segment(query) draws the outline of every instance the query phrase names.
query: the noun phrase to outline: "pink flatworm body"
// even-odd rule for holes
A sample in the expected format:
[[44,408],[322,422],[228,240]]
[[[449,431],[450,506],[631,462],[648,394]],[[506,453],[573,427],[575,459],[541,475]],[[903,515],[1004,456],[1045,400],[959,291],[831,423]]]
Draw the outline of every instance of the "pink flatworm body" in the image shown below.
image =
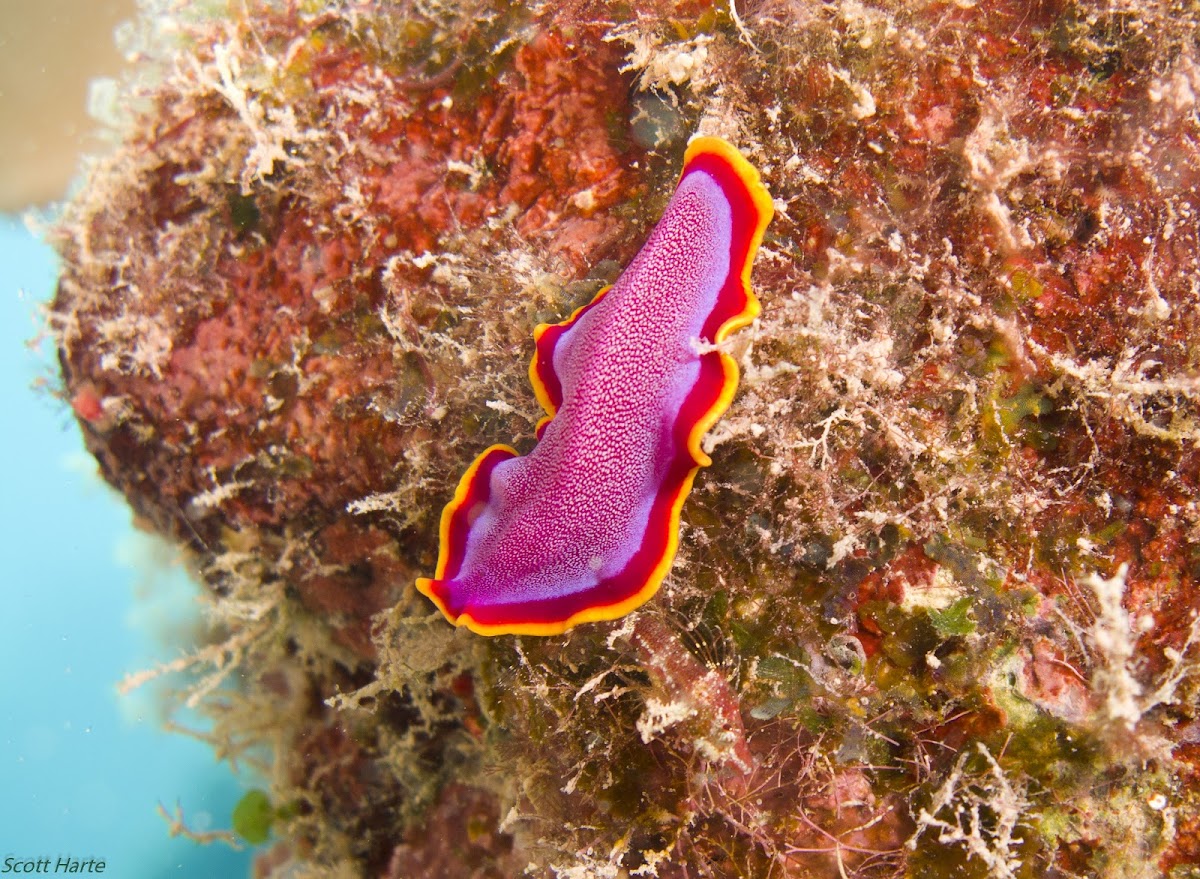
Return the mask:
[[503,444],[485,450],[464,474],[441,519],[439,558],[434,578],[420,578],[416,585],[452,622],[482,634],[556,634],[581,622],[614,619],[641,605],[659,588],[677,551],[680,510],[698,468],[712,463],[700,441],[731,402],[738,380],[738,366],[729,355],[711,347],[758,315],[759,305],[749,286],[750,267],[774,209],[756,171],[735,148],[719,138],[703,137],[690,143],[677,189],[646,244],[618,280],[561,323],[535,329],[536,350],[528,373],[546,415],[537,426],[538,445],[524,458]]

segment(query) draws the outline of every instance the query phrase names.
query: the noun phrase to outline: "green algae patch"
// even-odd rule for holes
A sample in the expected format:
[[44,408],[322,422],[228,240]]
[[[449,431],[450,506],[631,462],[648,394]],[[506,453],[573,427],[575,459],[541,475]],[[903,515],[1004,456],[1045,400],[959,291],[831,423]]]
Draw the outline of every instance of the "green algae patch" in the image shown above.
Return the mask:
[[232,826],[235,833],[251,845],[260,845],[270,838],[272,825],[277,817],[267,792],[259,789],[253,789],[244,794],[235,806],[232,813]]
[[931,609],[927,611],[930,621],[938,634],[944,637],[963,636],[971,634],[976,631],[976,625],[970,616],[973,599],[969,596],[964,596],[943,609]]

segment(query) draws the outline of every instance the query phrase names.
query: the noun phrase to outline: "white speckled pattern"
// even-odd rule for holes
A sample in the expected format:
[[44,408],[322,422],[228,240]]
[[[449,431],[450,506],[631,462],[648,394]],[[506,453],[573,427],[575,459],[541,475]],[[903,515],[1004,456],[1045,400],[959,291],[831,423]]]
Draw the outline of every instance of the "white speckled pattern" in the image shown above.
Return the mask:
[[650,505],[660,492],[664,458],[676,453],[669,441],[674,415],[699,374],[699,358],[692,347],[713,307],[729,269],[730,209],[722,189],[704,172],[694,172],[684,180],[646,244],[607,295],[559,340],[552,360],[563,389],[563,403],[531,454],[499,463],[491,477],[492,498],[472,527],[462,568],[451,589],[462,610],[476,604],[536,600],[593,588],[600,578],[615,575],[626,565],[645,532]]

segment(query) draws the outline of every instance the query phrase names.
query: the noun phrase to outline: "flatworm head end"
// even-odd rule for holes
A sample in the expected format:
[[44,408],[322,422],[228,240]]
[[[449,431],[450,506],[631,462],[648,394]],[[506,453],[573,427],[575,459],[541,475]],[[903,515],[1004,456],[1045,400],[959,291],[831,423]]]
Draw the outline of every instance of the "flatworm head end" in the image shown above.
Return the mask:
[[720,343],[732,332],[749,324],[760,314],[760,304],[750,288],[750,277],[753,261],[774,212],[773,202],[761,179],[760,174],[734,146],[719,137],[704,136],[693,139],[686,150],[681,180],[693,169],[704,168],[717,175],[724,188],[737,191],[731,198],[731,205],[735,213],[733,224],[740,234],[732,245],[731,259],[736,267],[736,274],[745,298],[745,304],[741,311],[727,317],[714,333],[714,343]]
[[[757,169],[732,145],[719,137],[705,136],[693,139],[686,150],[680,184],[694,171],[703,171],[716,181],[728,199],[731,213],[730,268],[724,289],[704,332],[715,345],[723,342],[731,333],[752,323],[760,313],[760,305],[750,286],[752,264],[774,211],[773,203]],[[688,447],[698,466],[708,466],[712,460],[701,448],[703,438],[732,402],[740,377],[736,361],[723,351],[718,354],[723,375],[719,393],[708,410],[697,419],[688,437]]]

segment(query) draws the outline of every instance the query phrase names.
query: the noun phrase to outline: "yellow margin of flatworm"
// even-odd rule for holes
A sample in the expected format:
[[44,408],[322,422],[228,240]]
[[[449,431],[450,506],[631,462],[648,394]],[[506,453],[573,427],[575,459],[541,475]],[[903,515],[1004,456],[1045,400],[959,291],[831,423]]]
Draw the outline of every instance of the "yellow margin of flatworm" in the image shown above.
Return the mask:
[[535,430],[540,431],[543,425],[553,419],[557,412],[557,408],[553,403],[547,388],[538,375],[539,352],[538,345],[542,337],[549,329],[557,327],[571,327],[583,311],[599,302],[609,291],[613,285],[606,285],[595,294],[591,300],[577,308],[564,320],[553,324],[546,323],[538,324],[534,330],[535,351],[528,368],[528,376],[536,397],[546,414],[537,424]]
[[[489,625],[477,622],[466,611],[453,621],[456,626],[464,626],[476,634],[487,636],[504,634],[550,636],[559,634],[580,623],[606,621],[620,618],[645,603],[658,589],[669,571],[677,552],[681,511],[699,468],[711,464],[711,458],[701,447],[703,438],[732,402],[740,377],[736,361],[725,352],[718,352],[724,374],[723,388],[717,399],[689,433],[687,446],[696,464],[689,471],[670,505],[667,543],[663,554],[641,589],[626,599],[610,605],[587,608],[560,622]],[[766,228],[774,213],[773,204],[758,172],[735,147],[720,138],[706,136],[694,139],[687,148],[680,179],[685,175],[692,160],[701,154],[714,154],[725,160],[750,192],[756,215],[755,225],[740,276],[747,298],[746,308],[723,323],[715,333],[714,344],[719,344],[731,333],[751,323],[760,314],[760,304],[750,288],[751,269]],[[439,559],[435,577],[441,579],[447,562],[446,549],[450,520],[465,500],[469,484],[485,456],[497,448],[516,453],[509,445],[494,445],[481,454],[463,476],[454,497],[444,510],[441,522]],[[536,348],[528,372],[537,398],[547,413],[538,427],[556,415],[547,390],[536,375],[537,353]],[[430,591],[428,578],[417,580],[417,589],[431,599],[447,618],[451,619],[444,606]],[[611,287],[605,287],[587,304],[574,311],[560,326],[572,324],[582,310],[606,294]],[[553,324],[541,324],[534,329],[535,343]]]

